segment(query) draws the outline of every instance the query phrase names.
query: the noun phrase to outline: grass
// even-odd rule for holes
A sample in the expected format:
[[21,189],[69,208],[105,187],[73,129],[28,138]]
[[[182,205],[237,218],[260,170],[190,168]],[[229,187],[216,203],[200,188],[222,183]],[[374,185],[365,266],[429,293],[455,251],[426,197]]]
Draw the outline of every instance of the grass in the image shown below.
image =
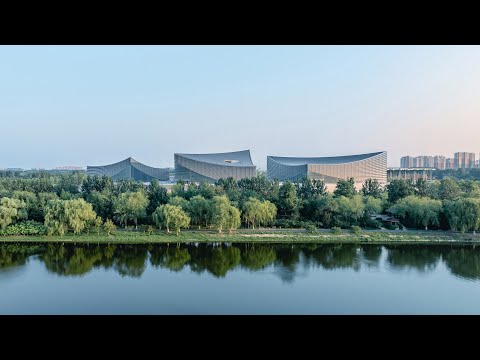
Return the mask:
[[150,235],[139,232],[118,232],[114,235],[96,234],[67,235],[62,237],[58,236],[16,236],[0,237],[0,243],[86,243],[99,244],[103,243],[114,244],[138,244],[161,243],[216,243],[221,242],[240,243],[338,243],[401,244],[410,244],[414,243],[429,244],[480,243],[480,235],[476,236],[469,234],[442,233],[434,232],[416,233],[410,234],[398,233],[364,232],[360,234],[355,234],[349,231],[344,231],[341,235],[329,232],[298,233],[261,231],[257,232],[238,232],[234,234],[209,232],[191,232],[182,232],[179,236],[158,232]]

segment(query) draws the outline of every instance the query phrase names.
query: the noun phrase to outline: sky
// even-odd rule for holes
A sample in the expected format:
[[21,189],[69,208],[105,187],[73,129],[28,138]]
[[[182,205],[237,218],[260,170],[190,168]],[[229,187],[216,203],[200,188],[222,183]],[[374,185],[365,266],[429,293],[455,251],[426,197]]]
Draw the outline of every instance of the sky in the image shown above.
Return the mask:
[[66,166],[106,165],[130,157],[153,167],[174,167],[174,153],[197,153],[224,152],[251,149],[253,163],[266,170],[266,155],[313,157],[343,155],[381,151],[388,151],[388,166],[398,166],[402,155],[445,155],[452,158],[455,151],[475,152],[478,160],[480,147],[480,46],[99,46],[0,46],[0,168],[51,168]]

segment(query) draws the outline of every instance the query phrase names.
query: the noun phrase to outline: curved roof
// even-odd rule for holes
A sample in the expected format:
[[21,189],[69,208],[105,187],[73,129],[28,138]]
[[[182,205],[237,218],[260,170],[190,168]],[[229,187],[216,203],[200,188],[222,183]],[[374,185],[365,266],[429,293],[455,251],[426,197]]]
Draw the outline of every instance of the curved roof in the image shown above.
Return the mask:
[[162,180],[167,180],[169,176],[169,168],[156,168],[145,165],[130,157],[120,162],[107,165],[99,166],[87,166],[87,174],[101,176],[106,175],[111,177],[115,180],[124,179],[131,179],[149,181],[154,178]]
[[354,162],[364,160],[385,153],[383,150],[382,152],[378,152],[365,154],[353,155],[342,156],[326,157],[285,157],[269,156],[267,157],[281,164],[294,166],[312,164],[319,164],[323,165],[332,164],[341,164]]
[[191,154],[175,153],[175,156],[179,156],[188,159],[201,162],[206,163],[225,166],[238,167],[246,167],[255,166],[252,162],[250,154],[250,149],[241,151],[222,153],[198,154]]

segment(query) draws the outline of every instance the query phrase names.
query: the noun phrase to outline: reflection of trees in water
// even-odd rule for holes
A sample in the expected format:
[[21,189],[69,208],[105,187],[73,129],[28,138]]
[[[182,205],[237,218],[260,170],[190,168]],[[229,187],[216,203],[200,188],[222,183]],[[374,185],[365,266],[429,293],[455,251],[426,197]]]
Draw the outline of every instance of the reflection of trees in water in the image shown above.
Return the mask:
[[387,246],[388,253],[387,254],[387,261],[393,269],[413,269],[421,272],[425,272],[434,270],[441,258],[441,250],[436,246],[400,245],[395,246]]
[[452,273],[460,277],[468,279],[480,279],[480,249],[468,247],[469,248],[452,248],[447,250],[449,251],[444,251],[443,256],[446,266]]
[[360,269],[360,261],[356,245],[347,244],[329,245],[321,245],[321,244],[314,247],[311,246],[303,248],[303,250],[307,262],[313,265],[319,266],[325,269],[331,270],[332,269],[351,268],[357,271]]
[[301,251],[300,246],[288,245],[282,245],[284,244],[274,246],[276,253],[275,270],[276,274],[280,277],[283,282],[290,283],[294,280],[297,274],[297,265],[299,262],[299,258]]
[[177,272],[183,269],[191,259],[188,248],[180,247],[172,247],[156,246],[152,246],[150,250],[150,262],[152,266],[159,268],[166,268],[173,271]]
[[242,246],[241,257],[241,265],[246,268],[250,270],[256,271],[264,268],[274,263],[277,257],[274,247],[268,245],[256,244],[245,244]]
[[48,271],[64,276],[76,276],[83,275],[91,271],[95,265],[100,266],[103,252],[101,246],[84,247],[80,247],[60,245],[48,245],[46,251],[41,254],[40,258],[44,263]]
[[202,246],[190,248],[191,261],[190,266],[192,271],[199,272],[207,271],[217,277],[224,277],[228,271],[234,269],[239,265],[241,257],[239,248],[235,246],[228,246],[223,245],[214,247]]
[[[327,270],[351,268],[357,272],[362,262],[368,265],[378,266],[383,246],[369,245],[358,246],[349,244],[338,245],[320,244],[256,244],[213,245],[209,244],[169,246],[165,245],[110,245],[96,246],[61,244],[42,246],[6,244],[0,246],[0,270],[25,265],[29,256],[39,254],[38,259],[44,263],[48,271],[63,276],[80,276],[88,273],[95,268],[113,269],[122,276],[141,277],[146,268],[148,258],[152,267],[168,269],[177,272],[189,267],[192,271],[200,273],[207,272],[217,277],[225,277],[228,272],[239,267],[253,271],[258,271],[273,264],[275,274],[285,282],[292,282],[299,274],[299,263],[306,269],[313,264]],[[384,247],[387,251],[387,263],[394,269],[413,269],[424,272],[433,271],[442,259],[452,274],[469,279],[480,279],[480,249],[469,247],[403,245],[391,245]]]
[[40,246],[22,245],[12,244],[7,244],[3,245],[0,245],[0,271],[11,268],[25,265],[29,256],[37,254],[42,251],[43,248]]
[[142,245],[124,245],[122,246],[118,246],[115,253],[114,265],[113,266],[116,271],[123,277],[125,276],[134,277],[141,277],[146,267],[146,262],[148,255],[147,247]]
[[383,247],[378,245],[362,245],[360,248],[361,250],[363,261],[367,266],[372,267],[378,267],[379,265]]

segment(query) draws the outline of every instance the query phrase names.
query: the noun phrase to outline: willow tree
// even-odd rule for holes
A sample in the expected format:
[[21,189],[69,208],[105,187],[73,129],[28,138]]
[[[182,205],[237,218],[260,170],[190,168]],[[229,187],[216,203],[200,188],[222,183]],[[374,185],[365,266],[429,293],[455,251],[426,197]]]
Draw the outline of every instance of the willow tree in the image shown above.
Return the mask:
[[88,203],[83,199],[75,199],[73,200],[51,200],[47,205],[45,211],[45,224],[49,235],[57,234],[62,236],[71,229],[73,230],[74,234],[78,234],[87,227],[89,223],[94,222],[97,217],[96,213],[93,210],[92,205]]
[[474,234],[480,225],[480,200],[473,198],[463,198],[453,201],[447,201],[444,203],[445,213],[449,224],[452,230],[459,230],[463,233],[468,230],[472,230]]
[[226,226],[229,230],[230,235],[234,229],[236,229],[240,226],[241,222],[241,214],[239,210],[235,207],[231,205],[228,209],[227,213]]
[[197,225],[199,229],[203,225],[208,226],[208,222],[209,218],[208,215],[209,205],[209,201],[202,196],[198,195],[191,198],[186,207],[186,210],[191,219],[192,224]]
[[441,201],[432,199],[425,197],[419,197],[411,195],[400,200],[395,206],[395,212],[400,216],[404,218],[408,218],[418,225],[422,225],[427,231],[429,225],[439,225],[439,216],[442,209],[442,205]]
[[0,229],[3,229],[14,222],[14,221],[22,219],[27,217],[26,204],[22,201],[17,199],[13,199],[5,197],[0,199]]
[[267,200],[263,202],[254,197],[250,197],[244,204],[243,209],[243,219],[247,224],[251,224],[254,230],[256,224],[261,225],[267,224],[275,219],[277,213],[277,209],[275,205]]
[[133,220],[136,229],[138,225],[138,219],[142,217],[146,216],[146,209],[149,201],[144,192],[140,190],[136,192],[126,192],[121,194],[115,199],[114,204],[114,212],[116,217],[118,221],[124,223],[126,229],[128,220]]
[[190,222],[190,217],[178,206],[167,204],[157,207],[157,208],[152,215],[154,221],[159,228],[165,228],[169,234],[171,228],[175,231],[178,236],[181,228],[185,228],[189,226]]

